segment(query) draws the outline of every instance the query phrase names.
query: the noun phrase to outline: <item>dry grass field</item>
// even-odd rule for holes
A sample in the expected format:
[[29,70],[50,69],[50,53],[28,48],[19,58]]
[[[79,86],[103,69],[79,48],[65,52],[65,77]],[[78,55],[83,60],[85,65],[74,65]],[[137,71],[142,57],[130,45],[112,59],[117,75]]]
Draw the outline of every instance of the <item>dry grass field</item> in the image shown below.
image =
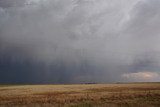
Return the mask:
[[69,85],[0,85],[0,107],[160,107],[160,83],[133,83],[131,84],[91,84]]

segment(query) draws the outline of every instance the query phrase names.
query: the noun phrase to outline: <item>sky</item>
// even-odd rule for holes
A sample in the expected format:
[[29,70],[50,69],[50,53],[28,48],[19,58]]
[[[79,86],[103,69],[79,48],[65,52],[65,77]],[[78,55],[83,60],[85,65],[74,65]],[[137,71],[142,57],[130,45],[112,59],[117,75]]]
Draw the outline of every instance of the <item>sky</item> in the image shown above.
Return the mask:
[[123,82],[160,82],[160,20],[160,1],[158,0],[0,0],[0,83],[79,83],[100,83]]

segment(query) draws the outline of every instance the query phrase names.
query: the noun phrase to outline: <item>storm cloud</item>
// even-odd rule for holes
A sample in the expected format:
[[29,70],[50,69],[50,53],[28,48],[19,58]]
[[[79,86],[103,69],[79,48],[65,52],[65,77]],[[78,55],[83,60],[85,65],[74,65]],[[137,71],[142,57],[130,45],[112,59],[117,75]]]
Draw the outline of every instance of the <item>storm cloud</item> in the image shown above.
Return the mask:
[[143,78],[139,81],[160,81],[156,78],[160,75],[160,42],[160,21],[159,23],[160,15],[159,11],[160,9],[160,1],[156,0],[0,0],[0,82],[3,83],[82,83],[95,82],[99,83],[110,82],[123,82],[134,81],[136,77],[138,78],[146,72],[150,74],[157,74],[150,79]]

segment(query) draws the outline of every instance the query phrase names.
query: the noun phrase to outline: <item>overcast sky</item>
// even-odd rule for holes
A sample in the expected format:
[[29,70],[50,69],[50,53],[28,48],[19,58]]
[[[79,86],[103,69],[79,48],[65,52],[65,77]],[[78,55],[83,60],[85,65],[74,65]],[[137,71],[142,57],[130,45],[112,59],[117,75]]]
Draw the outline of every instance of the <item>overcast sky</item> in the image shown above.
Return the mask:
[[0,83],[87,83],[94,82],[98,83],[115,82],[155,82],[160,81],[160,11],[160,0],[0,0]]

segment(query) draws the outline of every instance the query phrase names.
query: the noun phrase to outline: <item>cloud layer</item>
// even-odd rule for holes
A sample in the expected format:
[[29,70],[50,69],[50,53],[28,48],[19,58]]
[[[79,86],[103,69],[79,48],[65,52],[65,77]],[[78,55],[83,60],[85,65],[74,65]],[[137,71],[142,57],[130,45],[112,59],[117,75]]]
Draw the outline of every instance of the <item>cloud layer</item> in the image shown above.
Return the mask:
[[160,1],[156,0],[115,0],[48,0],[1,0],[0,3],[0,74],[0,82],[28,82],[60,83],[68,83],[91,82],[106,82],[131,81],[120,75],[134,73],[141,71],[149,71],[157,74],[160,70],[160,59],[159,55],[160,51],[159,43],[160,37],[160,25],[159,21],[160,15],[159,10]]
[[134,82],[132,81],[137,82],[159,82],[160,80],[160,74],[155,72],[143,71],[144,72],[131,73],[127,73],[122,75],[123,78],[125,78],[131,82]]

